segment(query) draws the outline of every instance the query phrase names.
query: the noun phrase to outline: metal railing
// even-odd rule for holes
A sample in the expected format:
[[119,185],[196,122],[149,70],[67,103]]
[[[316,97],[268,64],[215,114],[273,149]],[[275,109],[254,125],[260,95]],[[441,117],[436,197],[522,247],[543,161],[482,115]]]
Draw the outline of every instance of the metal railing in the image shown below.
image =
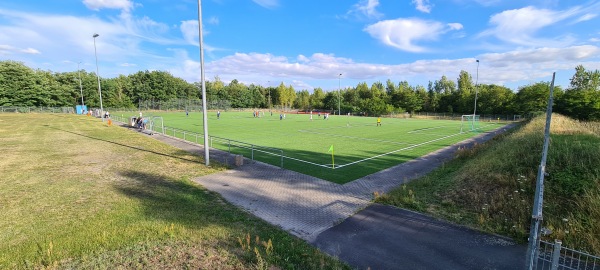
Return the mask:
[[[243,142],[221,137],[209,135],[210,147],[213,148],[213,142],[222,143],[227,147],[227,150],[231,155],[232,151],[232,147],[236,147],[249,150],[250,152],[250,159],[255,162],[255,153],[262,153],[268,155],[279,157],[280,161],[280,167],[284,168],[284,151],[280,149],[262,146]],[[186,141],[193,142],[200,145],[204,135],[200,133],[164,126],[157,126],[152,124],[148,126],[152,129],[150,130],[160,133],[164,135],[182,139]],[[128,123],[128,119],[122,119],[118,117],[117,121]]]
[[559,269],[574,270],[600,270],[600,257],[583,252],[563,247],[561,240],[555,240],[555,243],[540,241],[540,245],[538,249],[538,259],[535,269],[546,269],[555,270]]

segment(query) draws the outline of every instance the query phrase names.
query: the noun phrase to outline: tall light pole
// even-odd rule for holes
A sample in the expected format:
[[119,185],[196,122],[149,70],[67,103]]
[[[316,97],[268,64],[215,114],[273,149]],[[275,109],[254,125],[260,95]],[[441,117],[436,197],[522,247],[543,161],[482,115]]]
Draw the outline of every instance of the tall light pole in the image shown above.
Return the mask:
[[341,78],[342,74],[340,73],[338,76],[338,115],[341,115]]
[[201,82],[202,97],[203,111],[203,117],[204,139],[204,145],[205,163],[206,167],[210,165],[209,156],[208,131],[207,108],[206,90],[205,83],[204,61],[203,46],[202,23],[201,0],[198,0],[198,13],[199,35],[199,42],[200,60]]
[[83,110],[84,105],[85,107],[84,101],[82,87],[82,83],[80,70],[80,66],[81,62],[78,62],[78,66],[79,82],[80,90],[81,94],[82,110]]
[[97,76],[98,88],[100,101],[101,117],[102,121],[104,121],[104,114],[102,100],[101,86],[100,81],[98,67],[98,62],[96,46],[96,42],[95,41],[97,36],[98,38],[99,34],[95,33],[93,36],[94,40],[94,46],[96,62]]
[[479,62],[481,61],[477,60],[476,59],[477,64],[476,81],[475,89],[476,91],[474,107],[474,110],[472,122],[472,129],[473,129],[475,125],[476,109],[477,104],[478,88],[478,76]]

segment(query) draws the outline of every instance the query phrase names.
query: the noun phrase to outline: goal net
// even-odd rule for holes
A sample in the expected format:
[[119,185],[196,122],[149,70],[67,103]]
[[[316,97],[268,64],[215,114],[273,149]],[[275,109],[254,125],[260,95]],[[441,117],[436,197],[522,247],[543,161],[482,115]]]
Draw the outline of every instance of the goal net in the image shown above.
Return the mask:
[[461,132],[474,131],[478,131],[480,127],[480,120],[479,122],[480,116],[478,115],[462,115],[461,118]]

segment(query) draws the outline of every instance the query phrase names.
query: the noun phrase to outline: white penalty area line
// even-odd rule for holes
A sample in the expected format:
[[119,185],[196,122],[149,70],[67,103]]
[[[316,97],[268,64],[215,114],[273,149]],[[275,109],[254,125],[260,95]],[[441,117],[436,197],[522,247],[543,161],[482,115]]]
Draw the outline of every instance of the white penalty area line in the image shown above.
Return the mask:
[[406,133],[419,133],[423,131],[429,130],[438,129],[446,127],[447,126],[437,126],[439,127],[435,127],[427,128],[419,129],[408,132]]
[[342,165],[336,166],[336,168],[340,168],[362,162],[380,157],[392,154],[398,152],[411,149],[427,144],[445,139],[463,134],[465,132],[462,132],[451,135],[450,135],[436,139],[417,144],[413,145],[393,151],[386,153],[367,158],[349,163]]

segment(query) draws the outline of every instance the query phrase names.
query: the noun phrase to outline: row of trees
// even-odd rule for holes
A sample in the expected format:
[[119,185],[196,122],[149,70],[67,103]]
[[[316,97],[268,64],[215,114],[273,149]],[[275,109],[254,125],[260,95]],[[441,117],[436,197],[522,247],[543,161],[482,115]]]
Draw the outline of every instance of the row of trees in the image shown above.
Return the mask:
[[[282,83],[276,87],[265,87],[253,84],[247,85],[235,80],[227,84],[220,80],[218,76],[206,82],[207,100],[211,102],[221,101],[234,108],[294,108],[304,110],[337,110],[340,106],[342,113],[377,115],[406,112],[473,113],[474,100],[477,93],[477,113],[482,114],[527,114],[545,111],[551,83],[541,82],[520,87],[516,93],[507,87],[491,84],[474,85],[471,74],[462,70],[455,82],[443,75],[439,80],[431,81],[427,86],[411,85],[406,81],[396,83],[388,79],[385,83],[377,82],[370,85],[364,82],[338,91],[326,92],[319,88],[313,89],[312,93],[305,89],[297,91],[291,85],[287,86]],[[96,74],[80,71],[59,73],[32,69],[18,62],[10,61],[0,61],[0,106],[73,106],[81,103],[81,97],[83,92],[84,103],[90,107],[100,107]],[[175,99],[197,100],[201,98],[200,83],[191,84],[164,71],[141,71],[127,76],[121,75],[115,78],[102,79],[101,87],[104,107],[135,108],[142,101],[167,101]],[[588,71],[582,66],[577,66],[568,89],[555,88],[555,110],[575,118],[596,120],[600,119],[600,74],[598,70]],[[80,77],[83,87],[79,88]]]

